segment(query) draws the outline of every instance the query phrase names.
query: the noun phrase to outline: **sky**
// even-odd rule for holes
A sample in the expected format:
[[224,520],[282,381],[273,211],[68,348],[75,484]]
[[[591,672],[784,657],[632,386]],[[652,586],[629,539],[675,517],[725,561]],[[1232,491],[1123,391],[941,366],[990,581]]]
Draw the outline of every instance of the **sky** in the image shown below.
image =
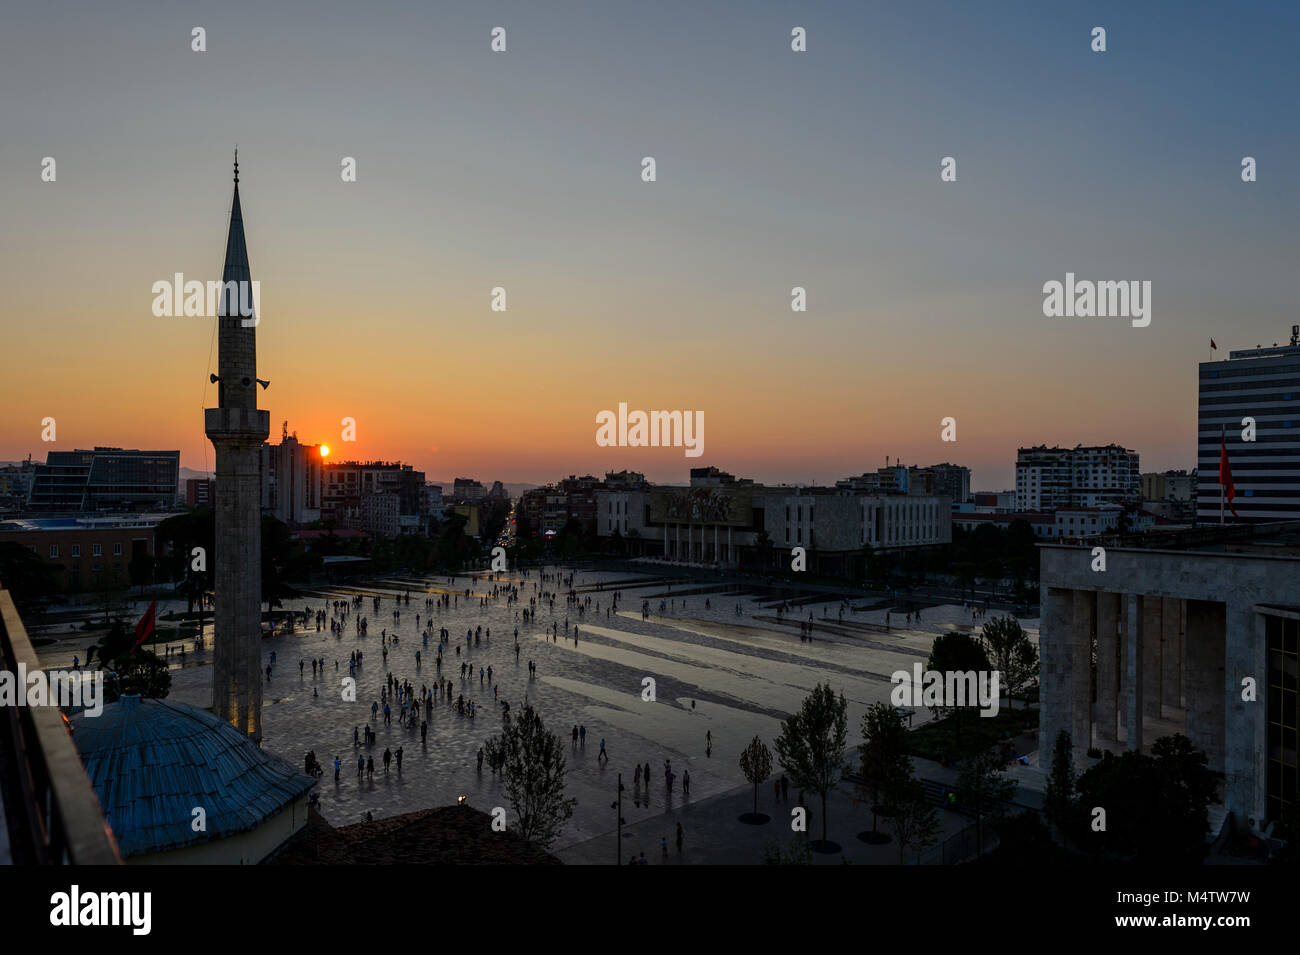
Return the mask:
[[[627,468],[673,483],[704,464],[770,483],[826,483],[892,462],[967,464],[975,489],[1012,487],[1018,446],[1120,443],[1140,451],[1143,471],[1195,466],[1197,362],[1285,339],[1296,321],[1298,119],[1293,81],[1300,4],[1077,3],[473,2],[223,3],[24,4],[8,12],[0,44],[0,277],[7,299],[0,342],[0,461],[77,447],[180,448],[183,466],[213,468],[201,410],[216,403],[214,318],[153,316],[155,281],[220,279],[238,143],[241,199],[253,278],[262,283],[257,372],[272,383],[258,401],[305,442],[330,444],[335,458],[404,460],[433,477],[534,482]],[[623,402],[631,409],[703,411],[705,451],[597,446],[596,414]],[[1044,282],[1079,279],[1151,281],[1151,322],[1043,316]],[[792,287],[807,289],[807,312],[791,312]],[[1242,157],[1256,158],[1258,181],[1242,182]],[[790,50],[792,28],[807,30],[807,52]],[[506,28],[506,52],[490,51],[492,28]],[[956,182],[940,181],[942,158],[956,159]],[[1091,51],[1093,27],[1106,28],[1106,52]],[[655,157],[657,181],[641,181],[644,156]],[[491,311],[492,288],[506,289],[506,311]],[[356,442],[342,442],[342,418],[356,420]],[[341,179],[343,157],[356,159],[356,182]],[[43,158],[56,159],[56,181],[41,181]],[[956,419],[956,442],[940,440],[945,417]],[[206,30],[206,52],[191,50],[193,28]],[[42,441],[44,418],[56,419],[56,441]]]

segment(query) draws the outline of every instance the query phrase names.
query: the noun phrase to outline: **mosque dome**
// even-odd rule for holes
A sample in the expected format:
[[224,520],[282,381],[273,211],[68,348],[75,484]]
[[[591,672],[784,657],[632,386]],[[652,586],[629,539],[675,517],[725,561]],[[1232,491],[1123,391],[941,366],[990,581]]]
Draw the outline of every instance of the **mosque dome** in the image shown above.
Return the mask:
[[[177,850],[255,830],[294,804],[313,787],[315,779],[302,773],[280,757],[264,752],[248,737],[206,710],[177,702],[126,695],[93,718],[82,713],[72,717],[74,739],[105,816],[116,837],[123,858]],[[202,808],[206,831],[194,831],[195,810]]]

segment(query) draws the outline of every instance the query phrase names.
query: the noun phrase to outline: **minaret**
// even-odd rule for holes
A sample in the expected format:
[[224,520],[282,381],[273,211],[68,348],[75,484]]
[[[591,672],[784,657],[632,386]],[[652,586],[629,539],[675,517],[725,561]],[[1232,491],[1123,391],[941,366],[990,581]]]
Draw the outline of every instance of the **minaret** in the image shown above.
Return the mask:
[[262,690],[261,643],[260,448],[269,436],[269,411],[257,409],[255,326],[260,316],[240,317],[238,290],[224,283],[247,283],[244,301],[254,301],[238,188],[238,161],[235,153],[234,187],[223,275],[222,313],[219,319],[218,407],[205,409],[205,432],[215,447],[216,475],[214,580],[215,602],[213,712],[260,743]]

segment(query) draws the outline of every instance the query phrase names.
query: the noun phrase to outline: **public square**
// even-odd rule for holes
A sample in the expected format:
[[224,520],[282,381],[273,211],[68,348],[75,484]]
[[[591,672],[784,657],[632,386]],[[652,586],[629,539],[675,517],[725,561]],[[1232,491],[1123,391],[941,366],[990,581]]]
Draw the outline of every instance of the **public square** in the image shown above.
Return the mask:
[[[688,832],[685,861],[704,853],[709,861],[759,861],[765,841],[792,837],[786,820],[799,795],[792,787],[786,805],[774,803],[771,779],[760,790],[760,811],[773,816],[773,823],[753,828],[736,821],[751,792],[738,764],[739,751],[757,734],[771,749],[782,722],[817,683],[828,682],[848,700],[850,765],[855,765],[862,713],[870,703],[889,701],[890,674],[924,661],[936,634],[971,623],[961,606],[934,606],[909,625],[894,611],[889,633],[854,626],[885,623],[885,610],[857,611],[837,599],[792,607],[783,619],[766,593],[724,593],[715,581],[662,577],[652,566],[643,574],[545,568],[517,574],[387,579],[312,591],[278,609],[309,611],[309,625],[263,639],[264,668],[276,654],[271,676],[264,684],[263,746],[299,766],[310,749],[326,770],[319,785],[319,811],[335,827],[455,802],[462,794],[475,808],[509,807],[498,776],[476,764],[479,747],[501,728],[499,700],[516,709],[527,701],[565,742],[568,761],[567,792],[578,800],[573,816],[552,849],[568,861],[609,861],[615,856],[613,802],[620,772],[624,783],[624,849],[661,861],[660,838],[672,839],[678,819]],[[402,727],[396,702],[386,725],[380,694],[389,673],[419,689],[437,682],[435,656],[441,627],[450,631],[442,669],[457,694],[477,703],[477,716],[462,715],[441,696],[433,707],[423,746],[417,722]],[[202,651],[171,642],[172,698],[204,708],[211,703],[212,623],[209,614]],[[831,837],[864,861],[896,861],[896,846],[869,847],[852,837],[871,822],[865,806],[853,806],[853,786],[843,782],[831,799]],[[338,634],[316,629],[314,612],[362,594]],[[46,666],[69,665],[79,638],[61,640],[41,655]],[[355,703],[342,698],[351,652],[363,650]],[[579,615],[554,576],[574,572],[576,598],[592,607]],[[554,609],[539,599],[536,621],[524,621],[520,612],[539,591],[557,592]],[[403,748],[402,768],[382,769],[382,752]],[[354,732],[369,724],[377,736],[373,745],[353,745]],[[808,795],[813,835],[820,836],[819,801]],[[426,609],[425,599],[454,594],[448,609]],[[650,783],[634,786],[635,766],[650,764]],[[813,641],[801,642],[799,623],[814,616]],[[374,758],[376,772],[357,775],[358,755]],[[158,614],[184,610],[183,602],[164,601]],[[926,764],[917,775],[942,778],[938,765]],[[587,730],[580,746],[570,743],[574,724]],[[961,818],[943,819],[946,836],[962,826]],[[508,605],[503,591],[517,584],[520,600]],[[663,774],[668,760],[676,777],[670,793]],[[358,635],[354,620],[365,616],[368,634]],[[466,632],[482,627],[480,642],[466,641]],[[518,626],[521,650],[516,661],[513,633]],[[615,591],[622,593],[617,612],[609,613]],[[332,769],[336,755],[343,764],[337,783]],[[1034,639],[1038,621],[1025,621]],[[460,663],[473,665],[462,680]],[[608,758],[598,758],[603,738]]]

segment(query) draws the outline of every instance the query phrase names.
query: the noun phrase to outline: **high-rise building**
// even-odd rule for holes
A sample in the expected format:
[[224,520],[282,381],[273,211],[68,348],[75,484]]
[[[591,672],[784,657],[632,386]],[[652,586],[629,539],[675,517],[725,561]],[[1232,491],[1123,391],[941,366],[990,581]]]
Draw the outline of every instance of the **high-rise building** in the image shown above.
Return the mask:
[[[399,462],[366,462],[348,461],[323,464],[323,487],[321,499],[321,517],[331,519],[342,528],[364,529],[363,499],[370,494],[393,494],[398,500],[399,527],[406,525],[400,518],[415,518],[415,527],[427,526],[428,494],[425,485],[425,474]],[[375,505],[369,505],[371,518],[376,514]]]
[[295,434],[288,434],[286,422],[279,445],[264,444],[261,453],[261,506],[263,511],[287,523],[304,524],[320,519],[322,492],[322,462],[319,445],[302,445]]
[[92,450],[49,451],[46,463],[35,465],[28,502],[31,511],[162,510],[170,509],[175,503],[179,485],[179,451],[148,451],[103,447]]
[[479,500],[487,495],[487,489],[477,480],[465,478],[455,478],[453,484],[453,500],[458,502]]
[[[255,316],[242,317],[237,308],[225,307],[218,320],[218,407],[205,409],[205,432],[215,447],[216,483],[214,578],[215,632],[213,671],[213,712],[258,742],[261,738],[261,619],[260,450],[269,435],[269,412],[257,407]],[[223,289],[240,289],[251,280],[238,187],[237,155],[223,277]]]
[[1041,446],[1019,449],[1016,470],[1016,510],[1042,512],[1067,507],[1096,507],[1106,504],[1127,504],[1140,500],[1141,484],[1138,453],[1116,444],[1101,446],[1077,446],[1072,449]]
[[911,494],[937,494],[949,497],[955,505],[967,502],[970,498],[970,472],[969,468],[944,462],[926,467],[909,469],[908,489]]
[[192,478],[185,481],[185,505],[194,508],[210,508],[214,506],[215,500],[215,480],[208,478]]
[[[1300,518],[1300,326],[1293,326],[1290,345],[1231,351],[1227,360],[1200,363],[1199,371],[1197,523],[1219,523],[1220,515],[1219,467],[1221,440],[1225,443],[1236,493],[1233,509],[1222,508],[1228,522],[1256,523]],[[1254,420],[1254,441],[1243,440],[1246,417]]]

